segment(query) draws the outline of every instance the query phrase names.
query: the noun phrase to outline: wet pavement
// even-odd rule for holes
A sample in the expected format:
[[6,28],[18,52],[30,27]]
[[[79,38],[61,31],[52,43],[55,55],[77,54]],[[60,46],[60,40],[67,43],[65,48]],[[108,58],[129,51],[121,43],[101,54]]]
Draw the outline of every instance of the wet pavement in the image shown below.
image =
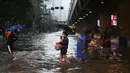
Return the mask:
[[60,52],[60,51],[55,50],[54,47],[55,43],[59,40],[60,40],[61,32],[54,32],[54,33],[34,35],[21,35],[19,39],[20,40],[15,43],[18,45],[15,45],[16,49],[15,54],[16,60],[14,60],[10,59],[10,58],[7,51],[5,47],[2,47],[0,48],[3,49],[3,48],[5,49],[0,51],[0,73],[130,73],[130,66],[129,64],[125,64],[121,62],[110,62],[107,60],[103,60],[97,59],[99,60],[93,60],[92,62],[86,63],[81,63],[77,61],[75,55],[76,47],[76,43],[77,41],[75,36],[73,35],[69,35],[69,45],[68,52],[67,54],[69,58],[72,63],[73,64],[65,64],[67,63],[59,64],[57,58]]

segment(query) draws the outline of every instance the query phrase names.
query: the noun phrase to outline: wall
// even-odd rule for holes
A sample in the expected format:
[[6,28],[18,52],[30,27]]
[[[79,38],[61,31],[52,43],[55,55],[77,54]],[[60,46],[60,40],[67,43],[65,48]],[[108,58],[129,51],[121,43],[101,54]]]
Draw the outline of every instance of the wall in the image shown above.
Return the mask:
[[130,5],[130,0],[118,0],[117,4],[118,2],[118,13],[119,19],[118,17],[120,26],[122,29],[123,30],[121,30],[123,35],[127,35],[130,36],[130,7],[129,9]]
[[110,20],[110,15],[105,14],[101,14],[103,15],[100,15],[100,22],[101,32],[105,31],[104,30],[104,27],[107,26],[109,26],[111,21]]

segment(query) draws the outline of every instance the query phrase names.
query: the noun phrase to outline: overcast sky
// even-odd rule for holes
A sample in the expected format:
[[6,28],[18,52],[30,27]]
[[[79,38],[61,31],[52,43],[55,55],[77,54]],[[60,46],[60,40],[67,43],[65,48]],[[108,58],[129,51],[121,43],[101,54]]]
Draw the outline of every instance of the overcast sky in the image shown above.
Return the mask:
[[55,17],[56,15],[56,18],[60,21],[66,21],[68,17],[68,13],[70,5],[70,1],[72,0],[50,0],[50,2],[46,4],[48,5],[47,8],[55,7],[56,6],[60,6],[58,7],[63,6],[65,8],[62,10],[58,9],[53,11],[52,13]]

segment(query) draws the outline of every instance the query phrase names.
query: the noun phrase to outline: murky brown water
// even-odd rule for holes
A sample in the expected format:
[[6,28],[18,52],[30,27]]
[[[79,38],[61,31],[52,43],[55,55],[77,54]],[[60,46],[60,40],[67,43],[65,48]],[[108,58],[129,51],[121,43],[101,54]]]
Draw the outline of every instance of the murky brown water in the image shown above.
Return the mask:
[[16,60],[9,59],[9,57],[6,50],[4,53],[2,50],[0,57],[0,73],[130,73],[130,66],[129,64],[117,63],[112,63],[106,60],[93,60],[92,62],[88,63],[80,63],[76,60],[75,56],[76,46],[76,38],[74,35],[70,35],[69,38],[69,45],[68,52],[67,54],[72,63],[73,64],[69,64],[63,63],[64,64],[59,64],[57,58],[60,52],[61,51],[56,51],[54,48],[55,43],[60,39],[61,32],[54,32],[56,33],[45,34],[41,34],[32,36],[24,35],[21,37],[17,43],[16,48],[17,46],[15,53]]

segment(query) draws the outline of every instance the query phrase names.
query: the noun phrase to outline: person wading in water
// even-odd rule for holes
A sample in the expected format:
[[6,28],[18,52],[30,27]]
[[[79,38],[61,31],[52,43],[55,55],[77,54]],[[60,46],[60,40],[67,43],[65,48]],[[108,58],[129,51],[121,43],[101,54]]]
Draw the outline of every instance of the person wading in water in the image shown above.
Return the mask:
[[62,63],[62,59],[64,59],[65,62],[70,64],[71,63],[67,57],[66,55],[68,47],[69,41],[68,36],[67,38],[68,34],[66,31],[63,31],[62,35],[59,42],[57,42],[57,44],[61,44],[62,46],[61,50],[60,48],[59,62]]
[[14,57],[13,53],[14,49],[14,45],[13,47],[15,41],[19,38],[16,37],[16,35],[18,32],[19,31],[15,30],[14,31],[9,34],[11,35],[8,35],[7,42],[7,47],[9,51],[11,57]]

